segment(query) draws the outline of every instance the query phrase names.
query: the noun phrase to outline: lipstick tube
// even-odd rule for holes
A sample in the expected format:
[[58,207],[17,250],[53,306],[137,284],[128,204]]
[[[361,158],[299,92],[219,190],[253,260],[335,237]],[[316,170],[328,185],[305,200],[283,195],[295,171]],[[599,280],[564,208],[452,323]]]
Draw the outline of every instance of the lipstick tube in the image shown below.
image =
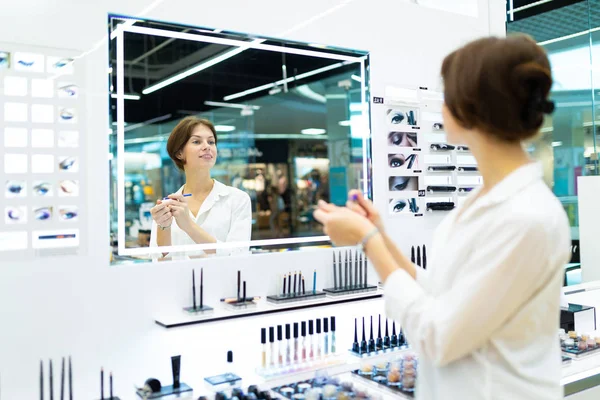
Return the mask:
[[262,349],[261,356],[261,366],[262,368],[266,368],[267,364],[267,355],[266,332],[266,328],[261,328],[261,345]]
[[277,330],[278,350],[278,366],[282,366],[283,364],[283,326],[281,325],[277,325]]
[[274,345],[275,340],[275,336],[274,332],[275,332],[274,327],[269,327],[269,345],[270,349],[269,354],[270,358],[269,362],[269,366],[273,367],[275,364],[275,343]]
[[302,362],[305,362],[307,358],[307,344],[306,333],[307,335],[306,326],[306,321],[302,321],[301,324],[301,334],[302,338],[301,351],[301,358]]
[[299,357],[299,325],[296,321],[293,325],[294,348],[293,351],[293,362],[297,364]]
[[324,340],[324,344],[323,348],[324,350],[324,354],[326,357],[329,353],[329,319],[327,318],[323,318],[323,328],[324,334],[323,332]]
[[287,366],[291,364],[291,325],[286,323],[285,327],[286,347],[286,352],[285,350],[286,357],[285,361]]
[[313,341],[314,329],[314,323],[313,319],[308,321],[309,335],[309,350],[308,359],[313,361],[314,357]]
[[316,355],[317,358],[321,358],[322,354],[322,347],[321,326],[321,319],[319,318],[317,319],[316,320],[316,340],[317,344]]

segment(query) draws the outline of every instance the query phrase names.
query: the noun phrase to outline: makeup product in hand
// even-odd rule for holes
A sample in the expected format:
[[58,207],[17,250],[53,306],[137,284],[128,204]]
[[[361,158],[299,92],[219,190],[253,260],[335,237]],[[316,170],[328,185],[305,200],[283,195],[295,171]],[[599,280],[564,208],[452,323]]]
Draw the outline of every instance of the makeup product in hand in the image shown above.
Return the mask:
[[[284,304],[303,301],[315,300],[327,296],[324,292],[316,290],[316,269],[313,274],[313,290],[307,293],[305,286],[305,276],[299,271],[284,275],[283,280],[283,289],[280,294],[267,296],[267,301],[276,304]],[[287,289],[286,286],[286,281],[287,283]]]
[[[203,289],[203,268],[201,268],[200,273],[200,279],[198,291],[196,289],[196,277],[195,270],[192,270],[192,306],[183,308],[185,312],[192,313],[204,313],[215,310],[213,308],[204,304]],[[199,298],[197,301],[197,293],[199,293]]]
[[[221,302],[224,302],[227,307],[234,309],[244,309],[250,307],[255,306],[260,298],[261,297],[255,296],[248,296],[246,292],[246,288],[247,286],[246,281],[242,281],[241,275],[241,271],[237,271],[237,296],[235,299],[229,298],[221,299]],[[291,290],[291,286],[289,289]]]
[[[334,256],[333,274],[334,286],[323,290],[327,295],[332,297],[376,291],[378,286],[367,285],[367,272],[366,257],[363,258],[363,254],[356,251],[347,250],[345,253],[339,252],[337,257]],[[337,261],[337,269],[334,261]]]

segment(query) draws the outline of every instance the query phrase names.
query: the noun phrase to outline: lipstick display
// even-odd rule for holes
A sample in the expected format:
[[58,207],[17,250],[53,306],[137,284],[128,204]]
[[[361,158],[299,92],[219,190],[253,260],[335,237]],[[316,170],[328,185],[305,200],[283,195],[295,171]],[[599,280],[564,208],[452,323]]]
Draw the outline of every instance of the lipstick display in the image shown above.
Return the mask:
[[316,290],[317,273],[315,269],[313,273],[313,290],[306,291],[305,276],[301,271],[295,271],[284,274],[281,280],[283,284],[279,293],[275,295],[271,295],[267,296],[267,301],[276,304],[283,304],[295,302],[314,300],[325,297],[326,293]]
[[[406,349],[408,345],[401,329],[397,334],[396,322],[385,320],[385,336],[382,337],[382,324],[381,315],[378,315],[377,337],[375,338],[374,332],[376,327],[373,316],[370,316],[369,336],[367,340],[367,333],[366,318],[362,316],[362,337],[359,342],[359,334],[358,319],[355,319],[354,334],[354,340],[350,352],[357,356],[363,357],[367,357],[383,353],[388,352]],[[392,335],[389,334],[389,324],[392,324]]]
[[333,280],[334,286],[323,290],[328,296],[332,297],[355,294],[377,291],[377,286],[368,284],[368,260],[361,252],[354,250],[346,250],[345,252],[339,251],[334,251],[332,268],[333,270]]
[[[184,307],[183,310],[189,313],[194,313],[192,314],[210,312],[214,310],[213,307],[208,306],[204,302],[203,279],[203,268],[201,268],[200,273],[200,278],[199,282],[198,291],[196,289],[196,275],[195,270],[192,270],[192,307]],[[197,293],[199,293],[199,297],[197,300]]]
[[234,298],[225,298],[220,300],[225,304],[226,307],[236,310],[240,310],[255,306],[260,298],[255,296],[248,296],[246,291],[247,289],[247,282],[242,280],[241,271],[237,270],[237,296]]

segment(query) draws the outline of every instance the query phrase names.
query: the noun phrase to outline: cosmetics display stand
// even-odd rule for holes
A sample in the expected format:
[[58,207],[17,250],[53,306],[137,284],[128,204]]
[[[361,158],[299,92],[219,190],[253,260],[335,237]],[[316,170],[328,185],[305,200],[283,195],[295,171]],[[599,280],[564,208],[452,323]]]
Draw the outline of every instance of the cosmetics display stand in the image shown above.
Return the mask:
[[254,308],[257,306],[257,302],[255,300],[251,299],[247,299],[243,298],[245,299],[240,299],[239,301],[227,302],[224,303],[224,307],[231,310],[236,311],[241,311],[246,310],[250,308]]
[[336,255],[334,250],[332,267],[333,275],[334,287],[325,289],[324,292],[329,296],[333,297],[372,292],[378,290],[377,286],[368,284],[368,269],[367,258],[362,253],[346,251],[345,253],[339,252],[336,264]]
[[274,304],[290,303],[297,302],[302,302],[312,300],[317,300],[325,297],[326,293],[321,291],[313,292],[312,291],[308,293],[298,293],[275,295],[267,296],[267,301]]
[[373,292],[378,291],[378,287],[373,285],[367,285],[365,286],[361,286],[345,288],[346,287],[336,288],[329,288],[323,290],[327,295],[333,297],[364,293]]
[[172,385],[166,386],[161,388],[160,392],[150,393],[141,389],[136,390],[137,395],[142,399],[166,399],[173,398],[184,399],[188,397],[192,397],[193,393],[193,389],[189,386],[184,383],[181,383],[178,388],[174,388]]
[[203,306],[191,307],[187,307],[183,308],[183,310],[189,313],[194,314],[199,314],[206,313],[214,311],[214,308],[210,307],[211,306],[201,305]]
[[383,375],[365,375],[360,373],[360,370],[356,370],[351,373],[356,376],[374,383],[379,387],[383,389],[384,388],[391,391],[395,394],[399,394],[405,397],[410,399],[414,398],[414,389],[406,390],[400,385],[397,386],[389,384],[387,378]]

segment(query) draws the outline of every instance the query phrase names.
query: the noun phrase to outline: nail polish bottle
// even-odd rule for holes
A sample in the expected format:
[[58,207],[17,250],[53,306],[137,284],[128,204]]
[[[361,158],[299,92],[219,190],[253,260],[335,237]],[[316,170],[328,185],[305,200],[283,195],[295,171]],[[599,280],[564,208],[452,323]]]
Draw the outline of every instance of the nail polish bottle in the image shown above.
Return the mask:
[[398,345],[398,338],[396,332],[395,321],[393,321],[392,335],[391,338],[391,347],[397,347]]
[[327,318],[323,318],[323,328],[324,334],[323,332],[324,340],[324,344],[323,349],[325,357],[326,356],[328,356],[329,352],[329,319]]
[[368,349],[369,353],[375,352],[376,350],[374,337],[373,332],[373,318],[371,315],[370,332],[370,336],[368,344]]
[[381,329],[381,314],[379,314],[378,321],[378,335],[376,341],[376,349],[379,350],[383,350],[383,341]]
[[331,353],[334,354],[336,353],[336,321],[335,316],[333,316],[329,319],[331,319]]
[[363,354],[368,352],[368,346],[366,340],[365,328],[365,324],[364,317],[362,319],[363,324],[362,327],[362,339],[360,349],[360,353]]
[[299,352],[299,325],[296,321],[293,325],[294,348],[293,353],[294,351],[293,358],[293,362],[296,363],[298,362]]
[[389,348],[391,344],[389,334],[388,324],[388,320],[386,317],[385,328],[385,335],[383,341],[384,348]]
[[275,332],[274,327],[269,327],[269,332],[270,354],[270,360],[269,364],[272,368],[275,364],[275,343],[274,345],[275,340],[275,336],[274,332]]
[[352,347],[352,351],[355,353],[360,354],[360,347],[358,341],[357,323],[357,319],[355,317],[355,324],[354,337],[354,341]]
[[266,332],[266,328],[262,328],[261,331],[261,343],[262,347],[261,358],[261,367],[266,369],[267,357]]
[[291,336],[291,325],[286,323],[285,328],[285,336],[286,340],[285,351],[286,356],[285,360],[287,366],[291,364],[291,340],[290,342]]
[[313,343],[314,327],[314,323],[313,319],[308,321],[309,335],[309,340],[308,359],[313,361],[314,357],[314,347]]
[[278,350],[278,365],[279,367],[283,365],[283,326],[278,324],[277,329]]
[[316,358],[321,358],[322,354],[322,346],[321,325],[321,319],[317,317],[316,322],[316,344],[317,342],[316,351]]
[[301,334],[302,338],[301,353],[301,359],[304,363],[307,359],[307,344],[306,333],[307,335],[306,326],[306,321],[302,321],[301,324]]

